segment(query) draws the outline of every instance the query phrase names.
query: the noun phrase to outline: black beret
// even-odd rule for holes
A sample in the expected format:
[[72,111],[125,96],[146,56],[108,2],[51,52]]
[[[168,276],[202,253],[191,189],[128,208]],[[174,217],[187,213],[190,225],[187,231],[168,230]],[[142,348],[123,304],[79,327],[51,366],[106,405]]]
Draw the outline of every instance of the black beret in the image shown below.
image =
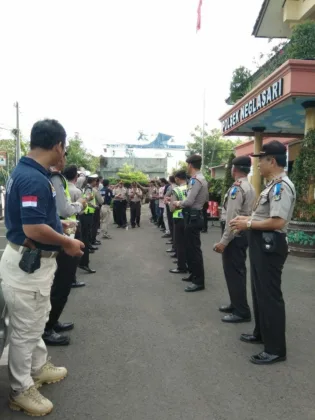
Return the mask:
[[202,161],[202,157],[199,155],[195,154],[190,156],[186,159],[187,164],[188,163],[201,162]]
[[286,155],[287,151],[286,146],[280,142],[275,140],[274,140],[269,143],[262,146],[262,150],[257,154],[253,154],[250,156],[257,157],[271,156],[278,155],[282,155],[282,156]]
[[237,157],[232,160],[232,164],[235,166],[239,166],[246,167],[250,168],[251,166],[251,158],[248,156],[239,156],[241,157]]

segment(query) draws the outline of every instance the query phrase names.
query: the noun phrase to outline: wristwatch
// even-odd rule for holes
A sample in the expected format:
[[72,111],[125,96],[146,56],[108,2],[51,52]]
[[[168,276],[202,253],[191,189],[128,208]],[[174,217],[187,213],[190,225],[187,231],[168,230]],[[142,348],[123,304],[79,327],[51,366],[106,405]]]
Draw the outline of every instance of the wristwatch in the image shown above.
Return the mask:
[[251,229],[252,223],[252,219],[249,219],[247,222],[247,229]]

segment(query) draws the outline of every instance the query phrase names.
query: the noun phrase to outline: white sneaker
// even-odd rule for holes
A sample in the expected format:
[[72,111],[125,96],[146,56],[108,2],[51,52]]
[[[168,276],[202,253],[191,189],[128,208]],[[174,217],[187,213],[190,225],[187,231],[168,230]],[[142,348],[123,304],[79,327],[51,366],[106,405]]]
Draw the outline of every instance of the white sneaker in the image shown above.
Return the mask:
[[22,411],[31,416],[44,416],[50,413],[53,409],[53,405],[51,401],[46,398],[37,390],[35,386],[33,386],[28,389],[22,393],[15,397],[15,396],[11,395],[9,399],[9,406],[12,410],[17,411]]
[[57,367],[53,365],[50,361],[50,359],[48,359],[46,363],[41,369],[33,378],[36,388],[37,388],[41,387],[44,383],[49,384],[58,382],[64,379],[67,375],[67,369],[63,367]]

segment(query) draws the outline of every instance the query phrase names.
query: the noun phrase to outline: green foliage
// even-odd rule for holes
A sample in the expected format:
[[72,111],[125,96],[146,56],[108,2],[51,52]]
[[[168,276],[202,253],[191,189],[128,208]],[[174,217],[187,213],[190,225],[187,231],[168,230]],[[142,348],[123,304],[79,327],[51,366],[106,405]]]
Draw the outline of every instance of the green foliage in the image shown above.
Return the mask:
[[[204,134],[204,173],[207,174],[210,167],[219,165],[226,162],[236,146],[243,142],[240,140],[232,140],[223,138],[220,131],[216,129],[209,132],[205,131]],[[197,126],[191,136],[194,140],[188,144],[188,148],[191,154],[202,154],[202,129],[198,126]]]
[[291,39],[286,52],[286,58],[296,59],[300,59],[315,60],[315,21],[308,21],[297,25],[293,28]]
[[248,92],[249,92],[251,85],[251,74],[250,70],[249,70],[243,66],[238,67],[240,68],[235,69],[232,76],[232,80],[230,84],[230,97],[231,103],[235,103],[240,99]]
[[209,200],[211,201],[215,201],[219,203],[221,202],[222,191],[223,185],[223,179],[219,179],[212,178],[209,182]]
[[234,153],[231,153],[228,160],[222,187],[222,193],[221,197],[222,203],[226,193],[231,186],[233,184],[234,180],[231,173],[232,166],[232,162],[235,157]]
[[123,181],[126,185],[130,184],[133,182],[138,182],[142,184],[147,184],[148,182],[148,176],[141,171],[136,171],[133,166],[126,164],[123,165],[123,166],[117,174],[117,175],[121,181]]
[[82,140],[77,133],[73,138],[70,138],[69,143],[67,149],[67,165],[75,165],[79,167],[83,167],[87,170],[91,171],[93,173],[99,172],[100,168],[100,157],[97,157],[88,152],[84,145]]
[[293,166],[292,176],[292,180],[296,188],[297,198],[293,219],[300,221],[315,222],[315,203],[308,203],[308,197],[309,185],[314,184],[315,168],[315,129],[308,131],[302,143],[300,153]]
[[289,243],[293,244],[299,244],[305,246],[309,246],[313,247],[315,244],[315,234],[308,234],[303,231],[299,230],[295,231],[291,231],[287,234]]
[[187,166],[188,166],[186,162],[180,161],[178,162],[176,167],[172,169],[171,174],[173,175],[177,172],[182,170],[187,171]]

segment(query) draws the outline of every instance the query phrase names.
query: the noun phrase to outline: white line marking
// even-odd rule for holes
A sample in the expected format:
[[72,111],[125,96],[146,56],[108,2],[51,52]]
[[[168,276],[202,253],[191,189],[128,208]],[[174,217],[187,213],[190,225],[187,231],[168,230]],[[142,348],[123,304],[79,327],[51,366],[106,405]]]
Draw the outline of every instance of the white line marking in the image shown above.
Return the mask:
[[6,346],[3,353],[1,358],[0,361],[0,366],[7,366],[8,364],[8,352],[9,346]]

